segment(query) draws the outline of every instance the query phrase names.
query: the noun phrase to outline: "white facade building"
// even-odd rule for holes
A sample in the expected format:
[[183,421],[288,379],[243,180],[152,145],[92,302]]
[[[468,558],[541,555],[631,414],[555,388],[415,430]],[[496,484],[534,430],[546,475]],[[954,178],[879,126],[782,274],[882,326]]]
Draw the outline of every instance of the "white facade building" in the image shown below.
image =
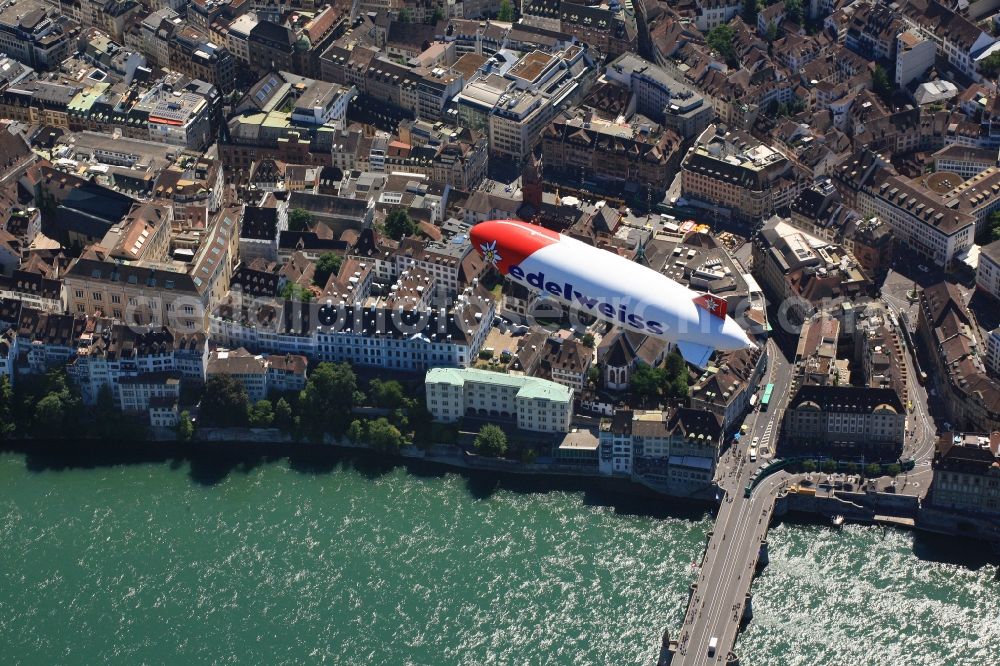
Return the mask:
[[123,378],[118,386],[118,398],[122,410],[128,412],[147,412],[153,403],[159,404],[169,400],[175,402],[179,399],[180,378],[177,373],[165,372],[167,373],[153,373]]
[[523,430],[546,432],[569,432],[573,408],[573,390],[544,379],[475,369],[432,368],[425,376],[427,408],[438,422],[456,422],[466,415],[486,416],[516,420],[517,426]]
[[989,374],[995,377],[1000,376],[1000,328],[992,330],[986,342],[987,347],[986,360],[986,365]]
[[232,348],[244,347],[256,353],[287,354],[302,354],[316,361],[347,362],[357,365],[405,371],[423,371],[433,367],[463,367],[469,365],[481,349],[492,326],[495,304],[491,297],[478,294],[470,288],[460,296],[450,310],[425,308],[419,309],[329,305],[324,303],[296,304],[275,319],[275,326],[257,326],[246,320],[216,313],[210,318],[212,340],[221,346]]
[[980,252],[976,278],[977,287],[995,298],[1000,299],[1000,240],[983,247]]
[[934,42],[923,37],[914,31],[910,30],[900,33],[896,38],[896,45],[895,82],[897,87],[902,88],[906,87],[909,82],[921,76],[934,65],[936,50]]

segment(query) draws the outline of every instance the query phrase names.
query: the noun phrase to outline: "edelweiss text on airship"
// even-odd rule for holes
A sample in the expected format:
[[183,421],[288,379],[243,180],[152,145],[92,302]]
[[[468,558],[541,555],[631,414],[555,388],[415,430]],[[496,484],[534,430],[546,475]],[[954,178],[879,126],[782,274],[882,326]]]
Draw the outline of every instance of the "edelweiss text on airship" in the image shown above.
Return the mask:
[[714,295],[697,293],[655,271],[615,254],[538,226],[514,220],[493,220],[476,224],[471,231],[472,242],[477,251],[504,275],[534,291],[621,327],[675,343],[687,361],[703,367],[715,349],[736,350],[754,346],[743,330],[727,313],[726,301]]

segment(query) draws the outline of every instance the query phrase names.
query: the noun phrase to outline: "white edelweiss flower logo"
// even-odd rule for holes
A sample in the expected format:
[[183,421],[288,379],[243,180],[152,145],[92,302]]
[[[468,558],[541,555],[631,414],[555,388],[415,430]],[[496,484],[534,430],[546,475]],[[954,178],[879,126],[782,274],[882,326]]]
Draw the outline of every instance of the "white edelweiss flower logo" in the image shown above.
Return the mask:
[[491,263],[496,266],[503,260],[496,248],[496,242],[495,240],[491,242],[481,244],[481,248],[483,252],[484,260]]

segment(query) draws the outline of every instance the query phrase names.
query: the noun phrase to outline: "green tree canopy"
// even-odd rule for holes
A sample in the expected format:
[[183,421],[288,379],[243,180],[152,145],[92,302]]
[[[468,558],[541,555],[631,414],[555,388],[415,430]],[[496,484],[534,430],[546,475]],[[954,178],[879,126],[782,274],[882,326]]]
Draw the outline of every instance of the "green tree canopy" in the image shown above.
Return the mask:
[[979,62],[978,68],[980,73],[988,77],[993,77],[1000,73],[1000,50],[991,54]]
[[346,434],[347,437],[352,443],[359,444],[367,442],[367,433],[365,425],[361,420],[356,419],[351,422]]
[[215,375],[206,380],[200,411],[201,421],[208,425],[224,427],[245,426],[248,422],[250,403],[246,388],[240,381],[229,375]]
[[291,406],[285,398],[281,396],[275,404],[274,409],[274,424],[278,427],[283,428],[287,428],[292,425],[293,417],[293,411]]
[[742,13],[742,17],[745,23],[749,26],[756,26],[758,11],[758,0],[743,0]]
[[816,471],[817,466],[815,461],[811,459],[808,459],[803,461],[802,465],[802,469],[807,473]]
[[881,99],[887,103],[891,103],[894,88],[885,69],[880,65],[876,65],[872,73],[872,84],[873,90]]
[[503,430],[497,426],[492,424],[486,424],[481,427],[474,441],[474,449],[481,455],[491,457],[502,457],[507,451],[508,446],[507,437]]
[[408,236],[415,234],[417,230],[417,226],[405,209],[398,208],[391,211],[386,218],[385,223],[385,231],[388,236],[396,241]]
[[735,65],[736,61],[735,52],[733,46],[734,33],[732,27],[727,24],[721,24],[710,30],[706,37],[706,43],[723,57],[729,65]]
[[290,231],[304,231],[308,229],[312,223],[312,217],[310,213],[303,209],[297,208],[291,210],[288,215],[288,227]]
[[358,392],[356,375],[347,363],[319,363],[309,377],[306,387],[300,394],[299,409],[305,427],[315,434],[329,433],[342,434],[348,426],[351,409],[355,405]]
[[584,334],[581,339],[581,343],[586,347],[593,348],[595,343],[595,339],[594,335],[588,332],[588,333]]
[[871,477],[876,477],[882,475],[882,470],[880,465],[876,463],[872,463],[866,466],[865,471],[866,476]]
[[58,438],[64,435],[64,425],[67,420],[68,407],[61,393],[49,393],[36,403],[34,418],[34,431],[37,436],[43,438]]
[[4,374],[0,376],[0,438],[5,439],[10,439],[15,435],[16,427],[14,415],[15,394],[8,375]]
[[367,439],[371,447],[379,451],[390,453],[398,452],[402,448],[405,443],[402,434],[398,428],[390,423],[387,419],[383,417],[370,422],[367,429]]
[[443,10],[440,6],[435,6],[433,12],[427,15],[424,22],[430,25],[434,25],[445,18]]
[[785,12],[788,19],[801,26],[803,22],[803,5],[801,0],[785,0]]
[[369,385],[369,398],[374,406],[383,408],[396,409],[409,406],[412,402],[407,395],[401,383],[395,380],[386,380],[372,379]]
[[824,472],[828,473],[832,473],[836,471],[837,467],[836,462],[832,460],[828,459],[824,460],[821,467]]
[[498,20],[504,22],[512,22],[514,18],[514,11],[510,1],[508,0],[501,0],[498,16]]
[[979,242],[982,246],[1000,240],[1000,209],[990,214],[985,225]]
[[658,402],[661,389],[664,383],[665,373],[662,369],[658,369],[644,364],[641,364],[633,370],[630,380],[630,390],[633,395],[641,401],[648,404]]
[[325,287],[331,275],[338,274],[343,261],[341,256],[331,252],[321,254],[315,265],[314,278],[314,284],[322,289]]
[[194,433],[194,426],[189,412],[185,410],[178,415],[178,421],[176,431],[177,440],[183,442],[191,441]]
[[69,383],[64,367],[58,367],[50,370],[40,377],[26,377],[19,379],[19,390],[15,392],[15,422],[21,421],[36,437],[52,439],[81,434],[80,422],[84,417],[79,396],[73,385]]
[[309,302],[312,300],[313,296],[312,292],[308,289],[297,284],[289,281],[285,285],[281,291],[280,296],[287,300],[305,302]]
[[664,369],[664,382],[663,391],[670,399],[679,401],[687,398],[689,394],[689,375],[687,365],[679,351],[675,348],[667,357]]
[[274,420],[274,413],[272,403],[267,399],[256,402],[250,409],[249,414],[249,424],[253,427],[270,427]]

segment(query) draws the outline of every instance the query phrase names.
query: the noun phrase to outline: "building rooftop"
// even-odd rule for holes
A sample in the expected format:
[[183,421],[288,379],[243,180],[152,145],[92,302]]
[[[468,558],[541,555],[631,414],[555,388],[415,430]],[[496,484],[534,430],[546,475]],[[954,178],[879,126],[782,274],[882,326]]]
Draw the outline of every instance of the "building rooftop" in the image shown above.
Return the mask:
[[540,399],[561,402],[571,401],[573,390],[567,387],[547,380],[521,375],[515,375],[471,368],[433,368],[426,373],[425,383],[445,383],[455,386],[462,386],[466,381],[500,385],[518,389],[517,397],[525,399]]

